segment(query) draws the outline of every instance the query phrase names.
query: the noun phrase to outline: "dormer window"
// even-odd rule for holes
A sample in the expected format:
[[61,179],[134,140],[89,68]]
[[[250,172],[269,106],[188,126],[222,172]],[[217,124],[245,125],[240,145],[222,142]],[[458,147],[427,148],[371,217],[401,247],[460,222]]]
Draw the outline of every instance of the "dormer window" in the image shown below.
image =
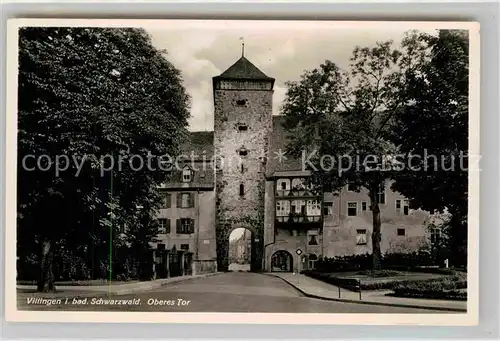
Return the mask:
[[193,174],[193,172],[189,166],[187,166],[183,168],[182,173],[182,181],[186,183],[188,182],[192,182]]

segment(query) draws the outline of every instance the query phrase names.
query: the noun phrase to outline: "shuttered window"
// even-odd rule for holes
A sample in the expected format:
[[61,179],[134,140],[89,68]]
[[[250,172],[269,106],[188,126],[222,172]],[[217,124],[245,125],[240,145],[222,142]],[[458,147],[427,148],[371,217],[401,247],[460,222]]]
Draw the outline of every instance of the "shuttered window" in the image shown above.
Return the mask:
[[170,193],[166,193],[164,199],[164,208],[170,208],[171,206],[171,195]]
[[194,233],[194,220],[190,218],[180,218],[182,219],[177,219],[176,224],[176,233],[179,234],[189,234]]
[[158,220],[159,226],[158,234],[166,234],[170,233],[170,219],[163,219],[163,218]]
[[192,193],[179,193],[177,196],[177,207],[182,208],[190,208],[194,207],[194,194]]

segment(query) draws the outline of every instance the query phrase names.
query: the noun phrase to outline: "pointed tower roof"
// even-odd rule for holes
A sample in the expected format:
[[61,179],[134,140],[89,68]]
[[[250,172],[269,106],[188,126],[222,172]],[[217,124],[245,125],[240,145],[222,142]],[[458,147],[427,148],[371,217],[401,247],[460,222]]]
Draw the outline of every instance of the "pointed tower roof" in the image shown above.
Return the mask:
[[247,59],[243,56],[239,59],[218,77],[222,79],[235,79],[258,80],[265,80],[274,81],[274,78],[269,77],[266,75]]

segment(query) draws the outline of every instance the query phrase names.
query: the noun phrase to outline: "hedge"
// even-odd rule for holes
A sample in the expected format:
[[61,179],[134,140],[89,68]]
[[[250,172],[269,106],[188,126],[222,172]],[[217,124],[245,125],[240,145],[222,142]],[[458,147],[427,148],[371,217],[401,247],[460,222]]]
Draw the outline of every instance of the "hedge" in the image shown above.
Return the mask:
[[461,289],[467,289],[467,282],[458,276],[451,276],[451,277],[433,281],[418,281],[398,283],[393,287],[394,296],[403,297],[423,298],[440,299],[467,300],[467,292]]
[[[440,287],[442,290],[462,289],[467,287],[467,281],[465,275],[458,275],[428,279],[414,280],[407,280],[403,279],[382,281],[378,282],[363,282],[359,283],[357,279],[340,277],[335,274],[312,270],[307,270],[300,272],[308,276],[325,282],[337,286],[354,291],[358,291],[358,284],[361,288],[361,290],[382,290],[380,289],[394,290],[397,288],[410,288],[419,287],[417,283],[427,283],[434,288]],[[397,292],[401,294],[402,289]]]
[[[394,253],[386,254],[382,256],[381,264],[383,269],[392,270],[399,270],[408,271],[415,267],[429,267],[438,265],[438,263],[434,256],[430,253],[425,251],[419,251],[411,253]],[[361,255],[356,255],[342,256],[327,258],[323,258],[319,259],[316,265],[316,269],[328,272],[339,272],[352,271],[371,270],[373,267],[373,259],[371,254],[363,254]]]

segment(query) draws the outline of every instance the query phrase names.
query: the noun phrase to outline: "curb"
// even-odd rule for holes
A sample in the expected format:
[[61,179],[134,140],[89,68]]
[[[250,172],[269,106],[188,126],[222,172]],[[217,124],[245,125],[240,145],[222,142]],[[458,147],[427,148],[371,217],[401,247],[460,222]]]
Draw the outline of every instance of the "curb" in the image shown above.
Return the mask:
[[136,288],[126,289],[115,291],[110,294],[114,295],[121,295],[134,293],[138,292],[142,292],[147,290],[151,290],[155,289],[172,284],[203,278],[214,276],[221,273],[217,272],[216,273],[212,273],[194,276],[182,278],[172,278],[172,280],[158,283],[150,283],[152,284],[147,286]]
[[194,276],[179,278],[174,277],[169,281],[159,282],[155,283],[147,282],[143,282],[149,284],[143,286],[134,288],[122,289],[117,288],[116,290],[111,289],[110,291],[106,289],[100,290],[91,291],[79,290],[72,290],[66,292],[68,298],[72,298],[99,297],[117,295],[123,295],[135,293],[142,292],[155,289],[172,284],[203,278],[214,276],[220,274],[220,271],[215,273],[211,273]]
[[386,306],[408,308],[424,309],[431,310],[444,311],[463,312],[467,313],[467,309],[457,308],[438,307],[418,305],[412,304],[390,303],[370,301],[354,300],[350,299],[334,298],[321,296],[308,293],[303,290],[297,286],[293,283],[279,276],[267,273],[265,275],[281,279],[288,284],[293,287],[305,296],[309,298],[321,299],[322,300],[350,303],[363,304],[367,305]]

